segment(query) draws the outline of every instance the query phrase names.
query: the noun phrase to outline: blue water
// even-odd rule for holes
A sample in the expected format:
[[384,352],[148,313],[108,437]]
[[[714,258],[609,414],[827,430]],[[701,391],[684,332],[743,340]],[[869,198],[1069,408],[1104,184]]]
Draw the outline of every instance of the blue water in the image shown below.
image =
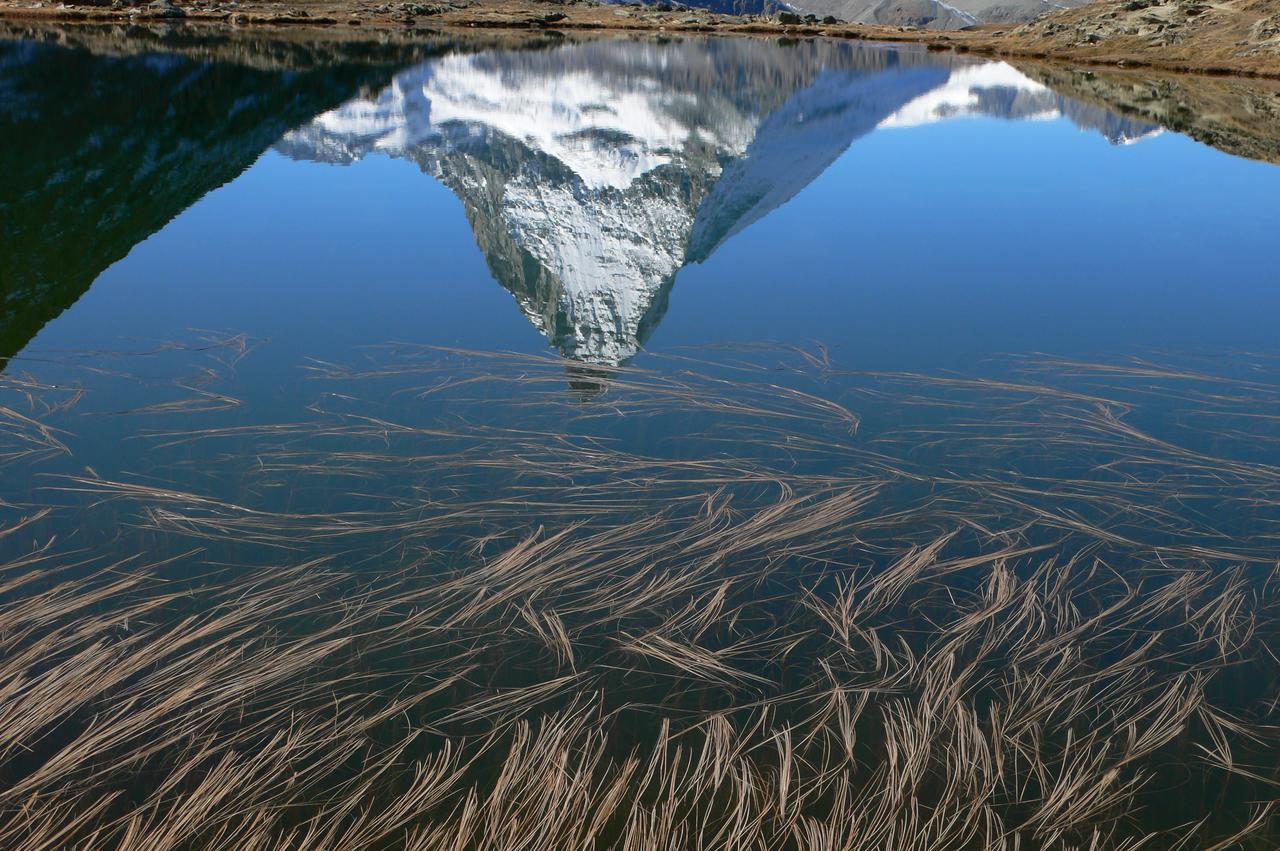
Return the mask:
[[[498,49],[448,41],[393,47],[83,38],[68,46],[0,41],[0,658],[0,716],[27,719],[20,703],[78,653],[115,671],[115,641],[154,655],[150,670],[82,687],[84,700],[40,723],[19,749],[0,734],[0,839],[40,835],[20,819],[107,807],[74,835],[106,848],[134,812],[160,813],[201,782],[182,750],[197,739],[229,764],[260,749],[294,780],[237,789],[238,808],[210,810],[231,849],[256,817],[274,843],[310,819],[375,812],[408,784],[407,766],[451,748],[477,757],[438,805],[395,828],[448,823],[468,794],[488,795],[516,725],[589,704],[603,768],[652,749],[663,723],[695,742],[711,714],[735,726],[752,773],[767,778],[793,730],[801,758],[862,790],[884,790],[885,719],[900,711],[931,719],[939,689],[1010,768],[981,802],[1031,848],[1147,841],[1204,848],[1250,825],[1254,802],[1274,800],[1280,603],[1273,571],[1280,532],[1280,278],[1274,258],[1280,167],[1255,157],[1280,149],[1280,132],[1240,115],[1241,135],[1206,133],[1187,80],[1179,134],[1124,101],[1135,77],[1116,82],[1113,104],[1046,87],[1034,68],[902,47],[812,41],[552,39]],[[1089,782],[1134,786],[1057,833],[1032,819],[1043,793],[1032,760],[1066,773],[1093,732]],[[875,653],[815,614],[850,588],[938,540],[946,566],[889,590],[866,614]],[[845,679],[871,697],[848,765],[828,716],[813,713]],[[99,748],[82,745],[115,710],[163,699],[180,690],[175,709]],[[637,662],[636,636],[665,635],[742,667],[742,681],[653,652]],[[929,723],[931,756],[912,795],[952,794],[950,722]],[[330,794],[403,742],[404,755],[352,810],[334,810]],[[205,686],[203,644],[168,637],[229,610],[244,619],[201,635],[225,663]],[[325,731],[310,763],[278,750],[297,719]],[[321,635],[333,645],[270,681],[281,647]],[[487,573],[520,540],[547,542],[550,581],[539,558]],[[460,721],[456,712],[545,687],[502,713]],[[1014,744],[994,719],[1005,704],[1035,719]],[[1174,720],[1150,707],[1185,688],[1196,713]],[[110,587],[84,609],[39,604],[49,588],[69,599]],[[713,826],[734,793],[687,803]],[[1275,847],[1276,816],[1251,824],[1257,848]],[[553,623],[567,629],[570,657],[538,636]],[[822,793],[804,812],[820,821],[835,795]],[[758,822],[795,841],[770,810]],[[1161,741],[1130,759],[1135,735]],[[27,660],[28,639],[53,649]]]

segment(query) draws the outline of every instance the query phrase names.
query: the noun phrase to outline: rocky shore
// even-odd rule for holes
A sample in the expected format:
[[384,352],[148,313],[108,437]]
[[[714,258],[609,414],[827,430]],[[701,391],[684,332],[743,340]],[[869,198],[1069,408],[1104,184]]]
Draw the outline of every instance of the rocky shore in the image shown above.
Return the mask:
[[1145,65],[1208,73],[1238,73],[1280,76],[1280,3],[1275,0],[1098,0],[1087,5],[1059,12],[1024,25],[1007,33],[1016,50],[1040,53],[1047,57],[1069,56],[1073,61],[1117,65]]
[[1097,0],[1079,8],[1065,9],[1019,26],[986,25],[954,31],[848,23],[833,18],[782,12],[769,15],[738,15],[664,4],[600,3],[586,0],[292,0],[283,3],[266,0],[107,0],[67,3],[50,0],[0,0],[0,17],[14,25],[42,23],[154,24],[326,33],[326,37],[350,36],[353,30],[377,31],[385,37],[406,38],[452,30],[515,30],[707,33],[920,42],[933,49],[964,51],[1002,57],[1064,61],[1079,64],[1280,78],[1280,0]]

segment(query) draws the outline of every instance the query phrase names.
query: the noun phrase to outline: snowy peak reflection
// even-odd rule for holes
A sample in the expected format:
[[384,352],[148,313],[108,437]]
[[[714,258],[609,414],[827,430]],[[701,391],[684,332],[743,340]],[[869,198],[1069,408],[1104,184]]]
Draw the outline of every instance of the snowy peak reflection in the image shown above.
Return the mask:
[[1088,105],[1063,96],[1004,62],[984,62],[954,69],[944,84],[907,103],[881,123],[882,128],[911,127],[971,116],[980,116],[1021,120],[1046,120],[1067,117],[1080,128],[1097,131],[1114,144],[1128,144],[1162,132],[1160,126],[1125,118],[1100,107]]
[[[786,202],[824,171],[854,140],[878,128],[986,111],[1017,118],[1070,113],[1048,90],[1002,64],[941,60],[922,51],[815,42],[796,45],[737,39],[675,42],[596,41],[544,50],[450,55],[406,70],[376,96],[351,101],[287,135],[277,147],[292,157],[346,163],[377,152],[412,160],[458,194],[493,275],[514,295],[529,320],[567,357],[590,364],[620,364],[635,355],[662,316],[676,275],[685,264],[707,259],[724,241]],[[1144,124],[1120,131],[1135,136],[1147,132]]]

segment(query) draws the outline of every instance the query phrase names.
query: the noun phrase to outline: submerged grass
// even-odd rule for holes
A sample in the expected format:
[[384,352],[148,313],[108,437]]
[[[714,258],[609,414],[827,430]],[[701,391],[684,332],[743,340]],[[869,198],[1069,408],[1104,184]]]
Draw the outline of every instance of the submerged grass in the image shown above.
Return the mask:
[[[45,471],[30,505],[14,506],[0,542],[12,556],[0,572],[0,847],[163,849],[784,849],[1273,848],[1280,837],[1280,658],[1279,470],[1265,438],[1280,420],[1280,391],[1264,358],[1241,377],[1142,362],[1097,365],[1033,359],[992,378],[842,372],[825,353],[752,349],[693,353],[599,376],[595,394],[568,394],[559,360],[398,346],[374,351],[358,368],[312,363],[317,400],[303,418],[275,423],[203,420],[245,408],[187,403],[181,425],[144,429],[150,469],[113,477],[52,464],[44,450],[11,459]],[[11,439],[75,455],[71,409],[50,403],[7,422]],[[175,406],[145,403],[131,410],[148,424],[171,421]],[[80,527],[120,526],[106,541],[63,533],[69,518]],[[229,398],[210,377],[200,398]]]

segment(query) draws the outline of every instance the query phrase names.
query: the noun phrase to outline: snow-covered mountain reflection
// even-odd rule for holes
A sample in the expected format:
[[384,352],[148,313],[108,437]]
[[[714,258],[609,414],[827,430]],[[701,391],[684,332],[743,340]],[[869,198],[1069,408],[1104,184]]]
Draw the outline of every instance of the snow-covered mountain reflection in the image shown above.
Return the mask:
[[815,42],[796,45],[746,40],[648,42],[603,40],[545,50],[454,54],[405,70],[375,96],[353,100],[286,135],[276,147],[292,157],[344,163],[378,152],[412,160],[459,195],[492,273],[515,297],[530,321],[567,357],[593,364],[621,364],[636,353],[665,311],[668,292],[682,266],[708,258],[724,241],[786,202],[824,171],[855,139],[880,127],[911,125],[976,113],[1014,118],[1064,115],[1119,142],[1140,137],[1154,128],[1064,100],[1003,63],[943,60],[922,51]]

